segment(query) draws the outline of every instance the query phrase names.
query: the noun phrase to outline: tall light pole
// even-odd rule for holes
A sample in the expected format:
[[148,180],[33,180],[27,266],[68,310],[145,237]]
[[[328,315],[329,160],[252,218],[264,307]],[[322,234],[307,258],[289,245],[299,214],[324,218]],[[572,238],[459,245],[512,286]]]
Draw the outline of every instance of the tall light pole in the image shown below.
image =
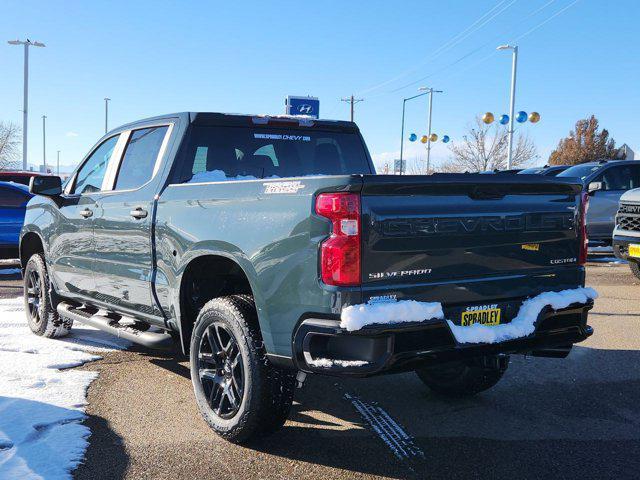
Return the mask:
[[502,45],[497,47],[497,50],[512,50],[512,72],[510,96],[510,111],[509,116],[508,139],[508,156],[507,169],[512,169],[512,151],[514,127],[514,116],[515,104],[516,82],[517,62],[518,52],[518,46],[513,46],[506,44],[508,45]]
[[29,46],[41,47],[45,47],[45,44],[36,41],[34,42],[28,39],[26,41],[16,40],[7,41],[11,45],[24,45],[24,73],[23,96],[23,150],[22,154],[23,158],[23,170],[28,170],[27,155],[27,137],[28,115],[28,70]]
[[47,172],[46,159],[46,115],[42,115],[42,121],[43,143],[43,164],[45,174]]
[[107,133],[108,129],[108,103],[111,99],[107,97],[104,98],[105,104],[105,134]]
[[60,173],[60,150],[57,150],[57,174],[59,177]]
[[404,170],[403,165],[404,165],[403,160],[403,150],[404,136],[405,116],[406,102],[411,100],[428,94],[428,92],[425,92],[403,99],[402,119],[401,134],[400,157],[400,174],[402,175]]
[[432,89],[434,88],[426,87],[420,87],[419,90],[427,92],[429,95],[428,120],[428,124],[427,127],[428,131],[427,138],[427,175],[430,165],[430,152],[431,136],[432,130],[431,132],[432,114],[432,101],[433,93],[443,93],[443,91],[437,90]]

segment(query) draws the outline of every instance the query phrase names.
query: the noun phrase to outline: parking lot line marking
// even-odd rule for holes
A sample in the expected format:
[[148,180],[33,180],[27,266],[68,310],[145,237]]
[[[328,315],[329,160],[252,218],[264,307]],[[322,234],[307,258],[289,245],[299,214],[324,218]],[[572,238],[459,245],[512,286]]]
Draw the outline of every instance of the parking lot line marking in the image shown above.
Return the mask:
[[382,408],[376,405],[366,403],[357,397],[346,393],[343,397],[352,403],[354,408],[358,411],[365,422],[390,449],[399,460],[405,460],[416,457],[420,457],[424,458],[424,454],[420,448],[415,444],[413,438]]

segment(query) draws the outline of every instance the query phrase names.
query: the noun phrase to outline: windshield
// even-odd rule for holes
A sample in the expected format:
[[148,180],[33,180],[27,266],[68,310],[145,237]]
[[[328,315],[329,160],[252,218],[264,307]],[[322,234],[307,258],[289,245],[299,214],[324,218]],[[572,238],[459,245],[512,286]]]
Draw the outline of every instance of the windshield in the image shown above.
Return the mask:
[[584,181],[588,177],[593,173],[601,169],[604,165],[596,165],[591,164],[587,165],[577,165],[569,168],[565,170],[557,175],[559,177],[575,177],[579,178]]
[[181,160],[181,182],[203,182],[314,175],[333,175],[366,174],[372,173],[361,137],[357,133],[352,133],[306,129],[282,129],[238,127],[193,126]]
[[533,168],[527,168],[517,173],[519,174],[541,174],[545,172],[545,169],[541,167],[537,167]]

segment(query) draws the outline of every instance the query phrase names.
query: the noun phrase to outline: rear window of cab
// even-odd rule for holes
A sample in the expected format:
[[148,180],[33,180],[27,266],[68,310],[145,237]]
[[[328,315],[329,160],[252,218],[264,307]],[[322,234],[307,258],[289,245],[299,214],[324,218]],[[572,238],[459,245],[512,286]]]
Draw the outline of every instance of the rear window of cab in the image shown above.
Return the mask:
[[177,180],[181,183],[189,182],[193,183],[232,180],[293,177],[299,176],[321,175],[373,174],[361,137],[355,133],[314,130],[278,129],[239,127],[192,126],[179,157],[178,176]]

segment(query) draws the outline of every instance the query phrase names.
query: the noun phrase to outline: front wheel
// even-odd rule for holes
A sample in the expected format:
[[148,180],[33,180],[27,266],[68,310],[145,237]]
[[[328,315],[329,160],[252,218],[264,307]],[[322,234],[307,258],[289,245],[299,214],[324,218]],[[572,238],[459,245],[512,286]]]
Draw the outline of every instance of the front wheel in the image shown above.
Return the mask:
[[202,308],[193,330],[190,347],[190,357],[191,375],[197,404],[204,419],[215,432],[224,438],[235,443],[243,443],[256,436],[268,434],[282,426],[286,420],[292,404],[296,376],[271,365],[267,358],[257,321],[256,309],[250,296],[235,295],[211,300]]
[[59,316],[49,294],[50,282],[43,253],[36,253],[29,260],[24,271],[24,302],[28,323],[31,331],[37,335],[49,338],[55,338],[67,335],[71,329],[73,321]]
[[462,397],[475,395],[492,387],[501,379],[508,367],[509,357],[490,357],[453,362],[437,366],[426,367],[416,370],[418,377],[433,391],[438,394],[451,397]]

